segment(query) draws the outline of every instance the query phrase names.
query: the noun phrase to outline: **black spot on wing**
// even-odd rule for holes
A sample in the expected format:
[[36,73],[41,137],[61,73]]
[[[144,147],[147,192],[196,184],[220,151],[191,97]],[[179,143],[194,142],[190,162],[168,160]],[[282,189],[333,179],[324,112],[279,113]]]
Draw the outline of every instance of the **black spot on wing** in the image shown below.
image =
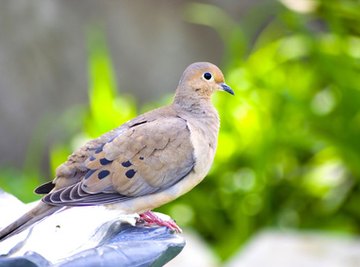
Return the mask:
[[43,184],[36,188],[34,192],[38,194],[46,194],[50,192],[55,186],[55,184],[50,181],[51,182],[48,182],[44,184]]
[[98,173],[98,178],[101,179],[105,178],[106,177],[110,174],[110,171],[106,170],[103,170]]
[[89,160],[92,161],[94,161],[96,158],[94,156],[90,156]]
[[126,168],[131,166],[133,164],[129,161],[125,161],[127,162],[123,162],[120,164],[124,167],[126,167]]
[[126,176],[126,177],[130,179],[133,178],[136,173],[137,172],[133,169],[128,170],[125,174]]
[[139,157],[140,160],[144,160],[144,157],[142,156]]
[[132,125],[130,125],[131,129],[133,127],[135,127],[148,122],[149,121],[146,120],[142,121],[135,123]]
[[104,166],[105,165],[112,163],[112,161],[105,158],[101,158],[100,160],[100,164]]

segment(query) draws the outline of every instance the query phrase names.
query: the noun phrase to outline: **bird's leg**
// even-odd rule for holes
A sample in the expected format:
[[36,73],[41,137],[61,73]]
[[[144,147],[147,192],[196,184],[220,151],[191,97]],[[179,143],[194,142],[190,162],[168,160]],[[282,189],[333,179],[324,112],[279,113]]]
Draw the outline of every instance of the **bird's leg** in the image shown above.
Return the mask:
[[151,211],[147,211],[139,215],[140,217],[140,219],[138,219],[142,222],[145,222],[145,225],[154,225],[165,226],[171,230],[176,231],[174,232],[181,233],[182,231],[182,230],[173,220],[169,220],[167,221],[162,219],[155,214]]

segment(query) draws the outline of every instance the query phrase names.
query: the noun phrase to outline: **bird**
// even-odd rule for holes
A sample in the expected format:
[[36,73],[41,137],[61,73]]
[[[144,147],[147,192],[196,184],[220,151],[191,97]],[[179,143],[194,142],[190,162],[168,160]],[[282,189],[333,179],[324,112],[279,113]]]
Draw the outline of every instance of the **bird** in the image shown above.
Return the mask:
[[211,168],[215,155],[220,124],[218,113],[211,101],[211,96],[217,91],[224,91],[234,95],[234,91],[225,83],[224,75],[216,65],[208,62],[195,62],[187,67],[181,77],[171,104],[149,111],[94,139],[89,141],[72,153],[56,170],[54,179],[36,188],[35,193],[43,195],[39,204],[8,226],[0,230],[0,242],[21,232],[41,220],[62,209],[80,206],[104,205],[110,209],[118,209],[125,214],[140,213],[140,218],[149,223],[153,222],[177,230],[177,225],[173,222],[165,222],[152,213],[153,209],[161,206],[188,192],[203,180]]

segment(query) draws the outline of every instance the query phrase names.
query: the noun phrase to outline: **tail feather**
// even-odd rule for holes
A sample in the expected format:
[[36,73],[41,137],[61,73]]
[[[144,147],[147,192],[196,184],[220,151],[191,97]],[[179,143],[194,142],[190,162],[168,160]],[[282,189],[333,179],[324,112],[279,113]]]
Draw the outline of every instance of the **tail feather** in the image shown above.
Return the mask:
[[0,241],[2,241],[8,238],[21,232],[26,229],[30,226],[48,216],[54,213],[58,210],[62,208],[58,206],[53,206],[40,202],[38,205],[31,210],[26,213],[14,222],[9,225],[6,227],[0,230]]

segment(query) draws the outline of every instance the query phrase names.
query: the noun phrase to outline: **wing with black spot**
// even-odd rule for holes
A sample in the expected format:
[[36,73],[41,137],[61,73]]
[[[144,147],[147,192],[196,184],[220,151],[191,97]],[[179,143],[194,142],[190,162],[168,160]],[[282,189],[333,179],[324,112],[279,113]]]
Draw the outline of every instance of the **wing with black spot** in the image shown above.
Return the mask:
[[155,193],[166,189],[173,185],[189,174],[193,169],[195,162],[192,144],[190,138],[190,133],[185,120],[178,117],[170,117],[141,123],[129,128],[110,142],[95,150],[92,156],[85,163],[87,170],[81,181],[71,186],[54,191],[43,199],[45,202],[57,205],[67,205],[71,206],[86,205],[92,205],[125,201],[134,197]]
[[35,193],[40,194],[48,194],[55,186],[55,184],[51,181],[46,183],[45,183],[37,187],[34,191]]

